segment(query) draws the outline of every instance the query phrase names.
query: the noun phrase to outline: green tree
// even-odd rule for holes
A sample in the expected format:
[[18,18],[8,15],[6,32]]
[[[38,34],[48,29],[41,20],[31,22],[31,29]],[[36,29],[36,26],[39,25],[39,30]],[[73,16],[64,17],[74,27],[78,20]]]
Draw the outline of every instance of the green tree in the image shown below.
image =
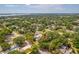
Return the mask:
[[54,32],[49,31],[44,34],[45,38],[44,36],[43,40],[48,41],[50,41],[59,37],[60,36],[58,32],[54,31]]
[[6,43],[2,43],[1,46],[1,47],[3,51],[10,49],[10,44],[9,44],[5,42]]
[[22,47],[25,41],[25,38],[23,37],[17,37],[14,39],[14,43],[15,43],[21,47]]
[[12,50],[14,51],[11,51],[7,54],[24,54],[24,53],[17,50]]
[[49,45],[49,51],[55,50],[59,48],[63,45],[67,45],[68,42],[67,39],[63,38],[64,37],[59,37],[59,38],[52,40]]
[[75,34],[75,39],[73,41],[74,47],[79,48],[79,34]]
[[0,36],[0,44],[4,42],[5,41],[5,37],[4,36]]
[[35,44],[33,44],[31,48],[32,48],[31,54],[38,54],[40,52],[38,51],[39,47]]

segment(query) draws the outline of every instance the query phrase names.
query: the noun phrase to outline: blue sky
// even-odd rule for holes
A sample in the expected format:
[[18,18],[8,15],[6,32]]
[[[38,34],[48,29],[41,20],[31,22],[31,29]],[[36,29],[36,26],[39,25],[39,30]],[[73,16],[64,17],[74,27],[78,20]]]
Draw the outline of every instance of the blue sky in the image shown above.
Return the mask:
[[30,5],[24,4],[0,4],[0,13],[79,13],[79,4],[28,4]]

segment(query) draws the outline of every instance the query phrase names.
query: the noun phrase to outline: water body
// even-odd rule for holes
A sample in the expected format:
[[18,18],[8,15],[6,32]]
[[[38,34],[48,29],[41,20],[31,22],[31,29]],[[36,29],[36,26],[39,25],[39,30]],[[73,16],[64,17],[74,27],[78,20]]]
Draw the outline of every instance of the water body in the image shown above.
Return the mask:
[[79,13],[3,13],[5,14],[0,14],[0,18],[2,16],[13,16],[26,15],[34,15],[37,16],[35,15],[39,16],[42,15],[40,16],[45,15],[79,15]]
[[23,15],[27,15],[29,14],[21,13],[6,13],[4,14],[0,14],[0,18],[2,16],[16,16]]

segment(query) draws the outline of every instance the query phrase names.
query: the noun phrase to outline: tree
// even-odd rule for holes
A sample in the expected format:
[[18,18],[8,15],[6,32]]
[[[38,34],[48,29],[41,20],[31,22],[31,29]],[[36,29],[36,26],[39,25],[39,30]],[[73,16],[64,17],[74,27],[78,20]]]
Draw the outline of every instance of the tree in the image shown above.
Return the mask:
[[63,36],[66,38],[69,38],[70,37],[70,33],[68,32],[64,32]]
[[30,32],[27,32],[25,35],[26,40],[27,40],[33,43],[34,39],[34,33]]
[[67,29],[72,30],[73,29],[73,25],[69,23],[67,23],[66,26]]
[[0,44],[4,42],[5,41],[5,37],[1,36],[0,37]]
[[6,43],[2,43],[1,46],[1,47],[3,51],[10,49],[10,44],[9,44],[5,42]]
[[59,38],[52,40],[49,45],[49,51],[55,50],[59,48],[63,45],[67,45],[68,42],[67,39],[62,38],[64,37],[59,37]]
[[12,50],[14,51],[11,51],[7,54],[24,54],[24,53],[17,50]]
[[[59,33],[55,32],[57,31],[53,32],[49,31],[43,35],[45,36],[43,37],[39,40],[39,45],[41,49],[44,49],[49,50],[49,46],[51,42],[52,41],[59,38],[60,37]],[[57,43],[58,43],[58,42],[57,41]],[[54,46],[54,43],[53,44]]]
[[79,48],[79,34],[76,34],[76,36],[74,40],[73,41],[74,47]]
[[50,51],[54,50],[58,48],[63,44],[59,42],[59,39],[55,39],[51,41],[49,47],[49,51]]
[[31,48],[32,48],[31,54],[35,54],[39,53],[38,49],[40,48],[35,44],[33,44]]
[[17,37],[14,39],[14,43],[15,43],[21,47],[22,47],[25,41],[25,38],[23,37]]
[[40,49],[44,49],[47,50],[49,49],[49,43],[51,42],[41,42],[39,43]]
[[13,32],[9,29],[4,28],[0,31],[0,35],[3,36],[7,35],[12,33]]
[[49,42],[54,39],[58,38],[60,35],[58,32],[54,31],[55,32],[49,31],[45,33],[43,38],[42,39],[42,40],[49,41]]

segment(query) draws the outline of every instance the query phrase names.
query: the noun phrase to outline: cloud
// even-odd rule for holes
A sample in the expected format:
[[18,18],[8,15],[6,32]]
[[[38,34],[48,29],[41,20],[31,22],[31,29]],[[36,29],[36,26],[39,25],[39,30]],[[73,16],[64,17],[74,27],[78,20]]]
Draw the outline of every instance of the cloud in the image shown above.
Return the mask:
[[79,5],[70,5],[56,4],[2,4],[4,5],[0,5],[0,13],[4,12],[8,12],[6,13],[11,12],[18,13],[16,12],[21,13],[23,12],[24,13],[62,13],[63,11],[63,13],[67,12],[65,13],[70,12],[79,12]]
[[47,12],[53,12],[60,11],[64,9],[62,5],[54,4],[55,5],[51,4],[32,4],[34,5],[29,5],[28,8],[33,11],[36,12],[34,11],[39,12],[44,12],[42,13]]
[[6,3],[5,7],[15,7],[17,5],[7,4]]
[[57,5],[53,4],[55,5],[51,4],[38,4],[40,5],[35,4],[37,5],[32,5],[28,6],[31,8],[40,9],[62,9],[62,5]]

